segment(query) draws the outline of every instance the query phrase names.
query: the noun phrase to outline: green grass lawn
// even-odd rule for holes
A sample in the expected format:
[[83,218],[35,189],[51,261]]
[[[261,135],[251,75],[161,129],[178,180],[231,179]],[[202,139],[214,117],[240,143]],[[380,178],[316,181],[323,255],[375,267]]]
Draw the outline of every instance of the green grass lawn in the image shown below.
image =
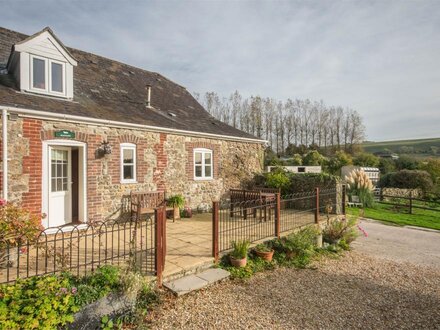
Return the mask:
[[393,206],[376,203],[374,208],[366,208],[365,207],[363,216],[360,208],[347,208],[347,214],[357,216],[362,215],[363,217],[394,223],[400,225],[407,225],[416,226],[440,230],[440,212],[416,209],[413,209],[413,214],[409,214],[407,209],[402,208],[397,211],[393,209]]

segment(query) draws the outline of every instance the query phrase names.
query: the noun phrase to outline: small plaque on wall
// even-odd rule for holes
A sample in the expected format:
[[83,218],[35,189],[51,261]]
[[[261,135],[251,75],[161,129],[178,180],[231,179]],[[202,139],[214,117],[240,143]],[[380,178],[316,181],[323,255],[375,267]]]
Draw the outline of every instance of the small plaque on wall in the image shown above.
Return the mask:
[[75,138],[75,132],[74,132],[67,130],[63,130],[59,131],[55,131],[55,137],[70,138]]

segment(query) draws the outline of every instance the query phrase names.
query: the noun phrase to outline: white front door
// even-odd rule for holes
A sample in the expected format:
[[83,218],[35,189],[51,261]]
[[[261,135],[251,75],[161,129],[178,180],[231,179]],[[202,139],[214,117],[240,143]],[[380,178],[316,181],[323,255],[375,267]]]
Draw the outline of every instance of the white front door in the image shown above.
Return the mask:
[[48,217],[49,227],[61,226],[72,221],[72,214],[71,203],[72,199],[71,192],[71,147],[49,146],[49,208]]

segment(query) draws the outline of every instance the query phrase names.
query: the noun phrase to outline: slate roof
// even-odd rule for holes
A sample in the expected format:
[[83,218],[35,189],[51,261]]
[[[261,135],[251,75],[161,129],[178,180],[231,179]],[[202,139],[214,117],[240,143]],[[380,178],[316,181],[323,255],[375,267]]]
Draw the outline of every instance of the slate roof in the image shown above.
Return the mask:
[[[12,75],[0,74],[0,104],[3,105],[64,114],[73,115],[167,128],[244,138],[257,139],[253,136],[214,119],[194,98],[185,88],[175,83],[158,73],[148,71],[93,54],[71,48],[66,47],[71,55],[78,61],[78,65],[74,68],[74,100],[70,101],[40,96],[19,92]],[[23,34],[0,27],[0,70],[6,67],[13,45],[29,37]],[[146,85],[151,85],[151,108],[146,107]]]

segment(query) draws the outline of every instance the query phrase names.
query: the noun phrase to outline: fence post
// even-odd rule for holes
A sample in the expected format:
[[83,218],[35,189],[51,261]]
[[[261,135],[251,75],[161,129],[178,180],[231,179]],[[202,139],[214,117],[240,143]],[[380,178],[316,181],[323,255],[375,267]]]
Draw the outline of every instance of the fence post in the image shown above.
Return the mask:
[[167,220],[166,211],[166,207],[163,207],[161,208],[162,212],[162,270],[164,270],[165,266],[165,261],[167,250],[167,241],[166,228]]
[[275,217],[275,236],[278,238],[280,238],[280,228],[281,204],[281,200],[280,193],[276,193],[276,198]]
[[346,214],[346,186],[344,183],[342,186],[342,215],[345,216]]
[[409,193],[409,214],[412,214],[412,205],[413,201],[412,196],[412,189]]
[[320,207],[319,198],[319,187],[317,187],[315,188],[316,200],[315,219],[315,223],[318,224],[319,222]]
[[164,213],[162,208],[158,208],[160,209],[155,209],[155,267],[157,279],[157,284],[160,289],[162,286],[163,260],[164,256],[163,255],[163,236],[162,238],[163,232],[163,215]]
[[219,202],[217,201],[213,201],[212,216],[212,255],[215,259],[215,263],[217,263],[219,259]]

